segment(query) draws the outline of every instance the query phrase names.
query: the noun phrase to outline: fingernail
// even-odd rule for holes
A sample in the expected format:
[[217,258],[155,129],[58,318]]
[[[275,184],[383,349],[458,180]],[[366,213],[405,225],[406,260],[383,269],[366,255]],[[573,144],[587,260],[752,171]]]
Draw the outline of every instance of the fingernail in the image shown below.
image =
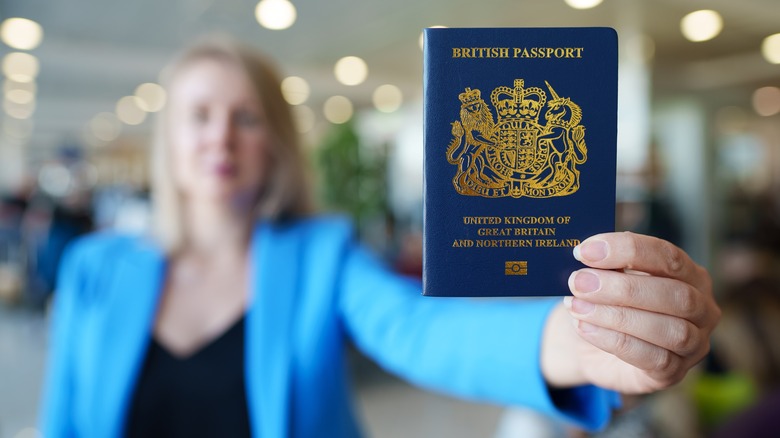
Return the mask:
[[591,272],[587,271],[577,271],[574,276],[573,281],[573,286],[576,291],[583,293],[593,292],[600,289],[600,281],[599,277],[595,274]]
[[587,314],[591,312],[596,308],[594,304],[584,300],[573,298],[571,305],[571,310],[576,313],[583,315]]
[[584,321],[580,321],[579,324],[579,329],[583,332],[587,333],[591,333],[597,330],[597,328],[595,325],[588,323]]
[[600,240],[593,240],[584,242],[574,248],[574,255],[576,259],[582,261],[584,260],[594,262],[604,260],[608,254],[608,247],[607,242]]
[[573,296],[567,296],[563,298],[563,304],[566,309],[571,310]]

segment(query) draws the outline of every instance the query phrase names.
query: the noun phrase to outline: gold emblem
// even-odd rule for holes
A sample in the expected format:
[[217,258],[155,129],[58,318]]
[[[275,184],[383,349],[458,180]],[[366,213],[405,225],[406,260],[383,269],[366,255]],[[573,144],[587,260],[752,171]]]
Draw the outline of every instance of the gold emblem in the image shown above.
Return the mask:
[[582,113],[580,107],[569,99],[560,97],[546,80],[545,84],[550,93],[550,101],[545,91],[537,87],[525,88],[524,79],[515,79],[513,88],[502,86],[495,88],[490,95],[490,101],[495,109],[497,120],[477,89],[466,88],[459,96],[461,103],[460,120],[452,123],[452,140],[447,150],[447,160],[458,167],[452,182],[457,192],[462,195],[492,198],[507,197],[545,198],[570,195],[578,190],[580,173],[576,166],[587,161],[587,149],[584,139],[585,127],[580,124]]

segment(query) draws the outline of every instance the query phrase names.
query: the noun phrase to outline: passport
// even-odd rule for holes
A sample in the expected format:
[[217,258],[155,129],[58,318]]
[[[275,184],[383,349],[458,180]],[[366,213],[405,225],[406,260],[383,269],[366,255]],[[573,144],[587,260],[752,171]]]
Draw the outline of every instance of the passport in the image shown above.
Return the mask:
[[590,235],[614,230],[615,203],[617,120],[617,34],[612,28],[429,28],[424,31],[424,188],[423,294],[429,296],[549,296],[569,294],[567,280],[571,272],[584,266],[573,258],[573,248]]

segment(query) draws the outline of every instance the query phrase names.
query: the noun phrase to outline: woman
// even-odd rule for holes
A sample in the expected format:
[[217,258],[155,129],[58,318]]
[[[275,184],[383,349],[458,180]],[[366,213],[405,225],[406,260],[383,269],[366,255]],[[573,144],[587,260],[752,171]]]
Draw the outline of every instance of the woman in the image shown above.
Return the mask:
[[[674,246],[650,237],[621,233],[603,234],[587,239],[574,254],[590,268],[575,272],[570,282],[574,299],[501,302],[421,298],[419,284],[394,276],[351,239],[351,228],[345,220],[312,216],[303,162],[289,111],[273,71],[259,55],[228,41],[211,40],[191,48],[166,70],[169,104],[160,119],[158,143],[154,152],[156,239],[102,234],[89,237],[70,247],[56,299],[42,429],[46,437],[189,436],[197,432],[206,436],[358,436],[343,355],[347,338],[388,370],[420,385],[469,398],[525,406],[595,429],[605,424],[617,398],[613,391],[650,392],[676,383],[709,349],[708,337],[719,316],[707,273]],[[628,268],[649,274],[623,273]]]

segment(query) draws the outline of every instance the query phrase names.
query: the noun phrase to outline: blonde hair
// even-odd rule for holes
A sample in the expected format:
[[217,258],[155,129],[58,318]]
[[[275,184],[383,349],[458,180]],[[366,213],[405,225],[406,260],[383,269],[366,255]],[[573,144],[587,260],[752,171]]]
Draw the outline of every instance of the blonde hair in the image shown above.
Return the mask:
[[[289,106],[282,95],[279,77],[272,63],[257,51],[247,47],[228,37],[221,35],[212,35],[183,50],[162,72],[163,88],[169,89],[177,74],[195,61],[210,59],[232,63],[244,71],[253,86],[271,131],[271,147],[266,157],[270,162],[265,165],[267,172],[254,208],[256,217],[277,221],[289,220],[311,214],[314,210],[307,168]],[[168,253],[173,253],[181,249],[185,242],[182,223],[181,200],[173,176],[170,154],[171,150],[168,132],[168,111],[164,110],[158,113],[151,157],[152,181],[153,231],[155,236]]]

